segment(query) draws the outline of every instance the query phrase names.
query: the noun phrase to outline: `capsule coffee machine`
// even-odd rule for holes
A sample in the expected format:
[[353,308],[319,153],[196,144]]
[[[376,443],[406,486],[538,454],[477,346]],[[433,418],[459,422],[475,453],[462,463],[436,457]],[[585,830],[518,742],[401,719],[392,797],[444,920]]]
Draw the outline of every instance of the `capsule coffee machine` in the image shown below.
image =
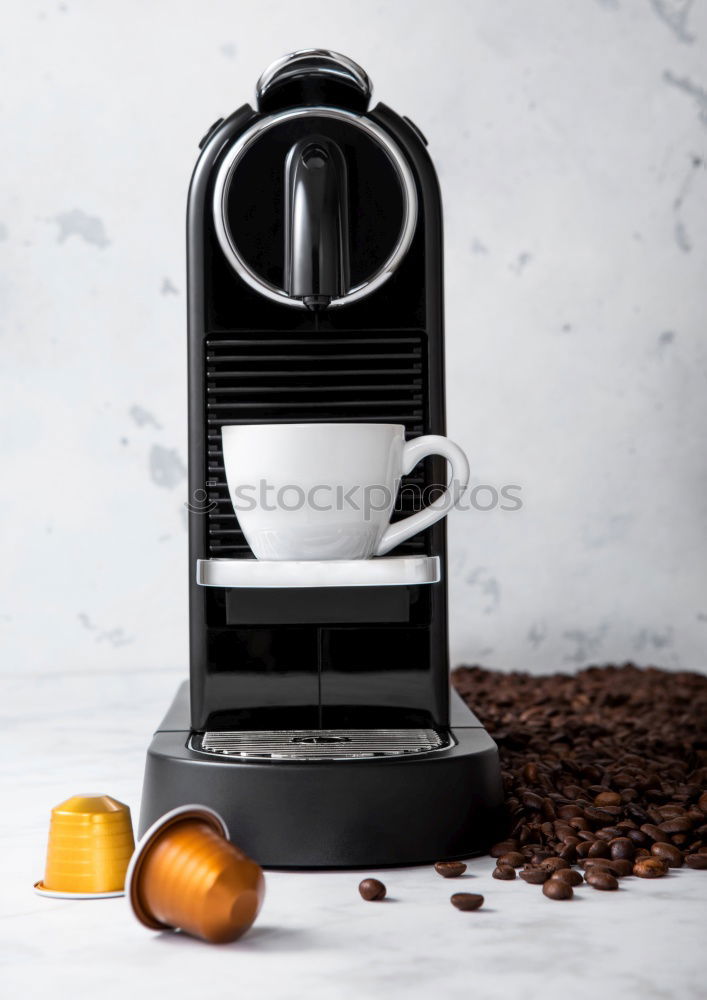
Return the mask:
[[[326,50],[304,50],[285,57],[266,70],[257,86],[257,110],[245,104],[205,134],[189,191],[187,229],[188,271],[190,683],[183,685],[149,747],[140,820],[142,832],[167,810],[192,802],[211,806],[224,816],[235,843],[263,865],[275,867],[349,867],[420,863],[467,856],[488,847],[501,819],[502,795],[497,748],[476,718],[449,689],[445,528],[442,520],[386,555],[356,562],[264,562],[254,559],[239,526],[225,480],[221,428],[230,425],[274,423],[383,423],[404,425],[407,438],[445,433],[441,203],[437,179],[420,128],[381,103],[369,110],[371,87],[366,73],[350,59]],[[395,517],[404,517],[447,476],[443,459],[429,457],[402,481]]]

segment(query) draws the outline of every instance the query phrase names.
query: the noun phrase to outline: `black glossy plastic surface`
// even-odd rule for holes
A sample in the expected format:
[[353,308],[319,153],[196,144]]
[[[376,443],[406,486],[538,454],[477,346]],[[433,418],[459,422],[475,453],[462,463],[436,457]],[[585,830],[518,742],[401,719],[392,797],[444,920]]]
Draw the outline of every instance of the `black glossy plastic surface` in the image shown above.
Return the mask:
[[420,864],[469,856],[486,850],[503,832],[505,819],[497,747],[475,718],[455,696],[455,724],[451,730],[455,743],[449,749],[419,757],[320,762],[248,763],[204,756],[187,748],[189,732],[185,685],[153,740],[148,753],[139,823],[140,835],[166,811],[193,801],[214,807],[225,819],[233,842],[262,865],[277,868],[346,868]]
[[[445,432],[441,212],[437,178],[422,141],[408,123],[381,104],[368,115],[393,138],[407,159],[418,190],[418,220],[411,247],[396,272],[379,289],[353,303],[315,313],[271,301],[247,286],[223,255],[215,235],[212,212],[213,177],[231,144],[258,119],[247,104],[219,125],[205,145],[191,181],[188,210],[189,379],[190,601],[192,728],[335,725],[426,724],[445,726],[448,720],[448,680],[445,529],[443,521],[403,545],[394,554],[424,553],[442,558],[442,582],[405,590],[404,599],[391,601],[387,617],[365,592],[349,593],[344,609],[333,598],[324,605],[314,592],[298,596],[298,614],[283,608],[282,597],[271,591],[250,592],[241,611],[237,592],[198,587],[194,581],[195,560],[212,557],[250,557],[226,490],[219,430],[224,424],[301,421],[352,421],[402,423],[408,436]],[[316,134],[335,142],[345,157],[351,281],[369,275],[389,254],[402,222],[400,187],[389,160],[365,133],[333,119],[299,119],[264,133],[240,163],[231,190],[241,192],[229,205],[229,224],[248,263],[276,284],[283,283],[285,254],[285,162],[294,143]],[[446,465],[442,459],[427,459],[403,485],[418,490],[446,482]],[[415,509],[416,498],[405,488],[396,518]]]

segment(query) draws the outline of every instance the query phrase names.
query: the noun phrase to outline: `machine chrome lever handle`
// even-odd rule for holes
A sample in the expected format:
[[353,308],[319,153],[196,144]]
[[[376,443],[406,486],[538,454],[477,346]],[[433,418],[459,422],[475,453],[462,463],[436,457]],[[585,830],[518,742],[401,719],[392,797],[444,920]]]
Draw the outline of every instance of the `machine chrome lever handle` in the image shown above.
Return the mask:
[[327,307],[332,300],[346,295],[350,287],[347,172],[345,159],[339,145],[324,136],[311,135],[295,143],[288,154],[285,169],[285,275],[284,290],[291,297],[300,299],[310,309],[319,310]]

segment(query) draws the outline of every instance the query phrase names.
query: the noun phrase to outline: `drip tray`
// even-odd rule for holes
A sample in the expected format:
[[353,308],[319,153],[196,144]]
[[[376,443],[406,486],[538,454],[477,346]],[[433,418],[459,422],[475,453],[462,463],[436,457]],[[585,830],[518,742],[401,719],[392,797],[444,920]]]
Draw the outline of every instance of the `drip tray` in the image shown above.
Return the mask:
[[273,761],[342,760],[397,757],[427,754],[446,749],[452,745],[452,737],[432,729],[320,729],[314,730],[246,731],[231,731],[196,733],[190,737],[188,748],[198,753],[247,761]]
[[383,557],[355,560],[272,561],[267,560],[214,558],[196,560],[196,581],[198,585],[228,588],[313,588],[371,586],[410,586],[437,583],[441,576],[439,556],[409,556],[405,557]]

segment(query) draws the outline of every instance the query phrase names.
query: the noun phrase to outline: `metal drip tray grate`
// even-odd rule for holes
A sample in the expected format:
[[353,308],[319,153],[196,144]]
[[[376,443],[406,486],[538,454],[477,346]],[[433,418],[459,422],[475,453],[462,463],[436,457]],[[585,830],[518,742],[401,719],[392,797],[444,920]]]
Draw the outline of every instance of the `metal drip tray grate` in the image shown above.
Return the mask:
[[202,734],[193,734],[189,742],[189,749],[200,753],[243,760],[268,761],[346,760],[365,758],[381,758],[420,755],[442,750],[451,745],[450,737],[431,729],[345,729],[323,730],[242,731],[207,732]]

